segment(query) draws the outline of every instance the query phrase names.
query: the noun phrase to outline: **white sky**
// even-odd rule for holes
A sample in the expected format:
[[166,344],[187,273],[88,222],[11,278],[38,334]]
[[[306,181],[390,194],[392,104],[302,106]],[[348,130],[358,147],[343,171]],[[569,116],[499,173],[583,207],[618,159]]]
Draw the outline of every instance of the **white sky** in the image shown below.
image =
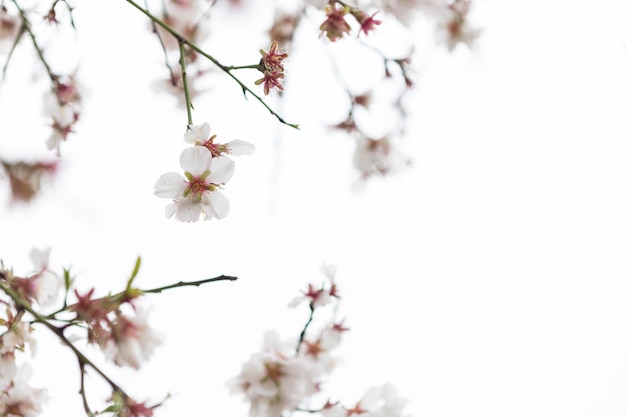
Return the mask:
[[[175,395],[157,415],[246,415],[240,398],[229,396],[224,384],[260,346],[264,331],[276,328],[285,337],[296,337],[307,318],[307,309],[289,310],[287,304],[309,280],[319,282],[321,263],[336,263],[344,300],[341,311],[351,329],[339,354],[344,358],[328,385],[331,398],[353,403],[370,387],[390,381],[409,402],[406,411],[416,417],[625,416],[626,379],[626,267],[623,261],[626,248],[626,31],[623,1],[595,2],[476,0],[475,21],[485,29],[474,53],[426,50],[410,107],[413,111],[405,146],[414,166],[392,177],[371,182],[363,192],[352,192],[351,140],[325,131],[317,122],[341,119],[331,91],[316,83],[321,78],[302,51],[292,58],[293,92],[282,111],[290,121],[303,124],[300,132],[279,126],[253,99],[246,103],[232,83],[224,81],[195,102],[194,122],[209,122],[220,139],[246,139],[258,145],[256,155],[237,159],[237,171],[226,191],[233,210],[227,219],[188,225],[164,219],[165,201],[151,196],[155,178],[178,167],[186,116],[169,98],[151,94],[150,82],[162,72],[160,51],[146,33],[144,19],[123,2],[86,3],[77,8],[80,47],[84,49],[81,78],[91,92],[78,134],[62,148],[64,167],[58,179],[33,206],[0,207],[0,257],[18,272],[29,272],[29,248],[52,246],[52,266],[72,266],[82,289],[95,285],[101,292],[120,290],[139,254],[144,262],[136,283],[144,288],[226,274],[240,276],[237,283],[221,283],[149,297],[153,325],[165,335],[165,343],[139,374],[111,369],[130,393],[157,401],[170,391]],[[30,74],[12,66],[0,95],[0,151],[4,155],[43,154],[47,130],[40,116],[40,92],[31,88]],[[43,416],[82,415],[75,359],[41,330],[34,382],[49,389],[52,401]],[[214,40],[215,55],[239,63],[265,45],[230,28],[230,37]],[[89,389],[96,399],[108,393],[94,377]],[[16,64],[28,68],[30,50],[24,44]],[[241,17],[253,31],[257,9]],[[235,51],[239,40],[251,53]],[[224,17],[225,30],[237,19]],[[3,183],[3,201],[8,201],[7,183]]]

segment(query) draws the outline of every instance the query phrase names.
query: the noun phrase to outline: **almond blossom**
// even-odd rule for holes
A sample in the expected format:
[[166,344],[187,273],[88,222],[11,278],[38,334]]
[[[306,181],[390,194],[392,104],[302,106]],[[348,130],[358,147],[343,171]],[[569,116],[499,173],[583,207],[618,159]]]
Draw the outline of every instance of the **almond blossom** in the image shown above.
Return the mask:
[[214,143],[215,135],[210,136],[211,130],[210,125],[206,122],[201,125],[195,125],[189,126],[189,130],[184,134],[184,140],[188,143],[207,148],[211,153],[212,157],[217,157],[226,154],[235,156],[248,155],[254,153],[255,147],[253,143],[237,139],[224,144]]
[[32,276],[25,278],[15,276],[9,274],[8,279],[9,285],[23,297],[30,302],[36,302],[42,307],[47,307],[53,304],[56,300],[62,285],[61,278],[55,273],[49,269],[48,264],[50,249],[43,250],[33,249],[30,255],[32,260],[36,267],[36,271]]
[[281,417],[285,411],[292,410],[309,397],[317,392],[316,369],[307,358],[295,356],[295,351],[291,344],[281,342],[277,332],[266,333],[262,351],[252,355],[249,361],[243,364],[241,372],[237,377],[229,382],[233,393],[242,393],[247,401],[251,403],[249,417]]
[[111,322],[109,331],[108,338],[102,338],[99,342],[108,358],[116,364],[120,366],[128,366],[136,369],[140,368],[142,362],[149,359],[153,352],[155,347],[161,344],[161,337],[154,332],[150,327],[148,321],[148,311],[144,309],[139,309],[134,317],[130,317],[120,314]]
[[164,174],[156,181],[154,194],[159,197],[173,199],[173,203],[167,206],[165,212],[167,218],[171,218],[175,214],[178,220],[186,222],[197,222],[201,214],[206,221],[214,218],[221,219],[228,215],[230,210],[230,204],[224,195],[219,191],[223,185],[231,179],[234,172],[234,162],[225,156],[213,158],[210,151],[206,147],[200,146],[184,149],[179,159],[180,164],[184,171],[184,177],[178,173],[172,172]]
[[356,414],[365,417],[403,417],[402,411],[406,403],[405,399],[398,397],[396,388],[388,383],[380,387],[374,387],[368,390],[358,402],[353,407],[347,407],[335,404],[323,410],[322,417],[348,417]]
[[321,268],[322,273],[328,278],[330,285],[328,288],[323,284],[319,286],[316,286],[311,283],[309,283],[306,290],[302,291],[302,295],[294,299],[289,303],[289,307],[293,308],[304,302],[310,305],[313,309],[327,304],[339,298],[337,286],[335,282],[336,267],[333,265],[323,265]]
[[41,407],[48,398],[44,389],[37,389],[26,384],[32,373],[32,368],[25,365],[18,369],[17,373],[6,386],[0,387],[0,416],[15,417],[37,417],[42,411]]

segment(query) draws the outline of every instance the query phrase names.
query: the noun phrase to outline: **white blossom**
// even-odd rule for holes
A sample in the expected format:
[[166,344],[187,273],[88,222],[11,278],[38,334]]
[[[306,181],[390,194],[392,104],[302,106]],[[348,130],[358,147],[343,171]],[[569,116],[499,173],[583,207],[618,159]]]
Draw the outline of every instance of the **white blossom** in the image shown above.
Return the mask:
[[175,213],[178,220],[188,222],[198,221],[201,213],[206,221],[212,218],[222,219],[229,214],[230,205],[227,199],[219,190],[224,184],[230,180],[234,172],[234,162],[227,157],[219,157],[213,158],[210,151],[204,147],[197,146],[183,150],[179,162],[185,173],[185,177],[175,172],[165,173],[156,181],[154,194],[159,197],[173,199],[173,203],[166,207],[166,217],[171,218]]
[[198,146],[204,146],[210,151],[213,157],[220,156],[226,154],[236,156],[249,155],[255,152],[255,147],[253,143],[237,139],[224,144],[214,143],[215,136],[211,136],[211,129],[209,124],[205,122],[201,125],[195,125],[189,126],[189,130],[184,134],[184,140],[188,143]]
[[119,366],[128,366],[136,369],[140,368],[142,362],[147,361],[151,356],[155,348],[162,343],[161,337],[149,326],[148,320],[148,311],[144,309],[139,309],[134,317],[130,318],[124,315],[118,315],[111,325],[110,332],[107,337],[99,341],[107,357]]
[[48,264],[49,264],[50,248],[43,250],[33,248],[30,253],[31,260],[36,268],[36,274],[30,279],[34,279],[35,289],[35,298],[40,306],[45,307],[52,305],[57,299],[62,287],[62,281],[61,277],[49,269]]
[[0,416],[15,417],[36,417],[42,412],[42,405],[46,402],[48,398],[44,389],[36,389],[27,384],[27,382],[32,372],[32,368],[26,365],[18,369],[16,374],[9,382],[7,386],[1,387],[0,394]]
[[312,395],[317,392],[316,377],[316,369],[308,359],[295,356],[295,349],[290,345],[281,342],[276,332],[268,332],[265,336],[264,345],[262,351],[253,355],[242,367],[241,373],[229,383],[234,393],[242,393],[250,405],[249,417],[281,417],[285,411],[292,410]]

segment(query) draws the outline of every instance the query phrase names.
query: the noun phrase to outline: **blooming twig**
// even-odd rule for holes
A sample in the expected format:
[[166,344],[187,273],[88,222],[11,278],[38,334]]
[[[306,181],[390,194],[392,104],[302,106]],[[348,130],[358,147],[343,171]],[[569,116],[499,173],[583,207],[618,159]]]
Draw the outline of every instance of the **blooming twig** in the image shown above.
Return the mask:
[[232,68],[223,64],[211,55],[207,53],[199,47],[185,38],[162,20],[155,16],[132,0],[125,0],[130,4],[145,15],[157,25],[162,28],[176,38],[178,42],[188,46],[188,47],[213,63],[235,81],[241,88],[244,95],[249,94],[253,96],[258,101],[275,117],[283,124],[297,129],[299,128],[297,124],[289,123],[271,108],[263,99],[231,72]]

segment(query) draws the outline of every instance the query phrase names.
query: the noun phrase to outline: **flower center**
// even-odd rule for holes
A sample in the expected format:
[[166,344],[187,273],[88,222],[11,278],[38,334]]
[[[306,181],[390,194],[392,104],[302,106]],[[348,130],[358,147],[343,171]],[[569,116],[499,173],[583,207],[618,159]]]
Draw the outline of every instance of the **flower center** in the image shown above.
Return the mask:
[[208,171],[203,174],[196,177],[192,176],[188,176],[187,188],[184,193],[184,196],[198,202],[202,199],[202,195],[205,193],[212,192],[216,190],[218,186],[215,184],[206,181],[206,177],[209,175],[210,171]]

